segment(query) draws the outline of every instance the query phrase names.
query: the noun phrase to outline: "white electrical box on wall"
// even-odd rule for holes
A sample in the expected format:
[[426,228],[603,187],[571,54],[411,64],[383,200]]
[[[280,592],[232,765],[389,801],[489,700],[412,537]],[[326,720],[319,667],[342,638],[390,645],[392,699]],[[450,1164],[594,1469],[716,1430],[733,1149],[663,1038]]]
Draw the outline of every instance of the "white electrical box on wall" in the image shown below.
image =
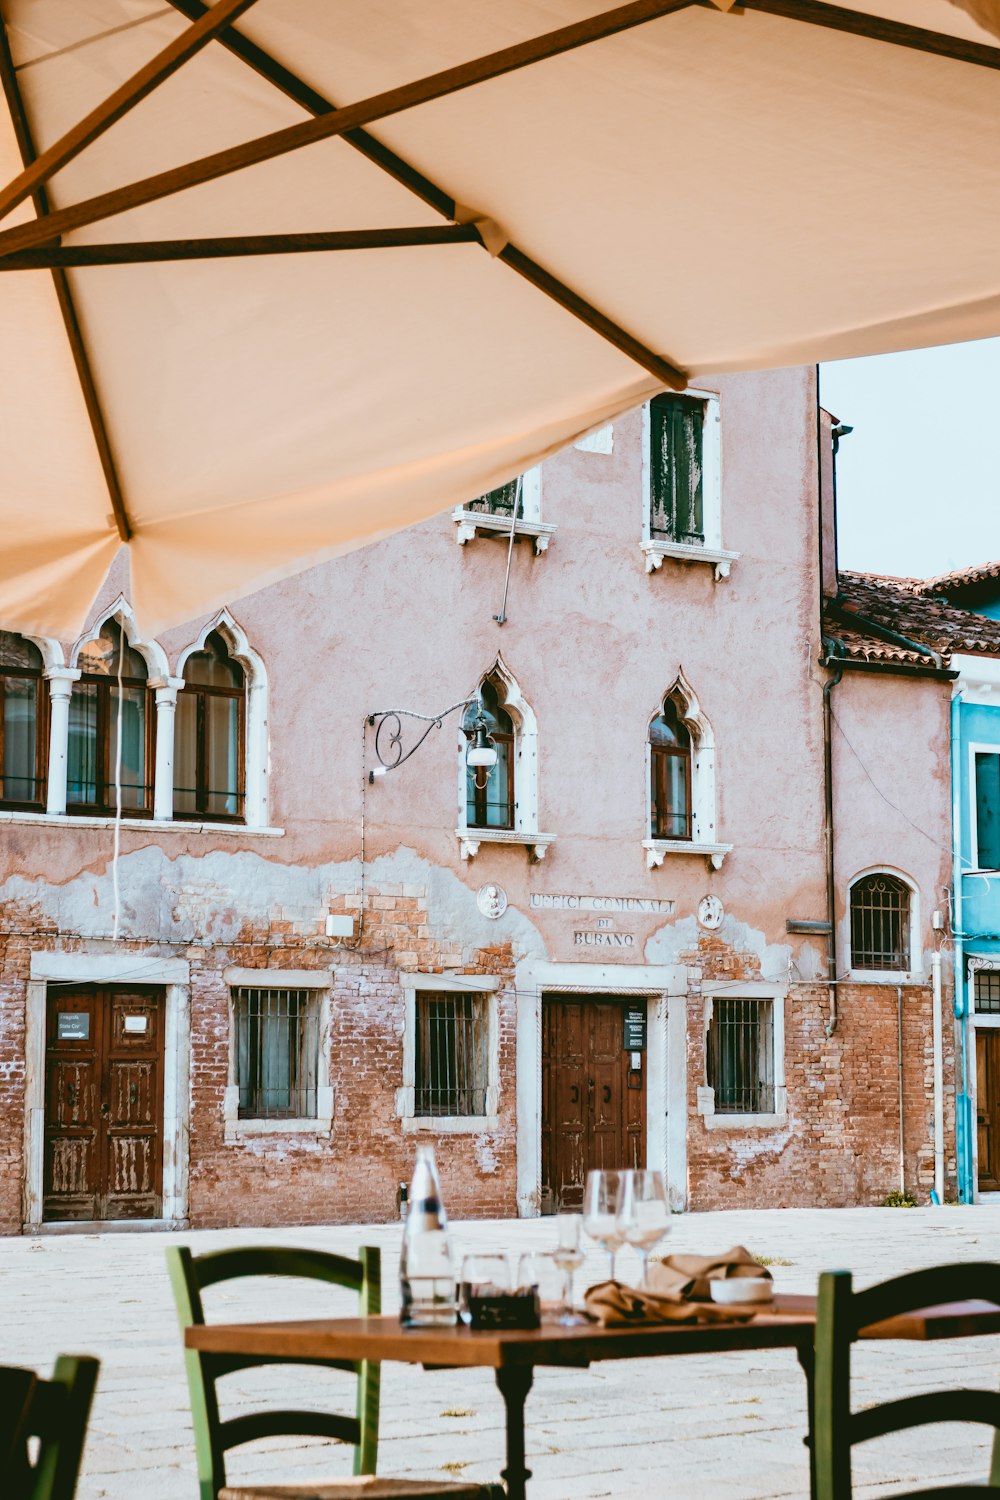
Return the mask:
[[328,913],[326,917],[326,936],[331,937],[352,937],[354,930],[354,920],[353,916]]

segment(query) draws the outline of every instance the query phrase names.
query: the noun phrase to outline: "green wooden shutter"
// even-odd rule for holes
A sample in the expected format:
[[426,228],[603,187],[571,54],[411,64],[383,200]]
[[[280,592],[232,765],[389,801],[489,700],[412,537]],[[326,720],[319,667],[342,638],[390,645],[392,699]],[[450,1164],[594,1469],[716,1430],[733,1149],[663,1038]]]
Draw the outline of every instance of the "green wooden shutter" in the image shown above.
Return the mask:
[[703,445],[704,403],[692,397],[664,395],[650,401],[650,537],[697,545],[704,543],[703,498]]
[[470,503],[467,509],[477,510],[485,513],[513,518],[515,503],[518,507],[518,518],[523,516],[520,491],[521,479],[516,479],[491,491]]
[[1000,753],[977,754],[975,758],[977,827],[977,858],[980,869],[1000,870]]

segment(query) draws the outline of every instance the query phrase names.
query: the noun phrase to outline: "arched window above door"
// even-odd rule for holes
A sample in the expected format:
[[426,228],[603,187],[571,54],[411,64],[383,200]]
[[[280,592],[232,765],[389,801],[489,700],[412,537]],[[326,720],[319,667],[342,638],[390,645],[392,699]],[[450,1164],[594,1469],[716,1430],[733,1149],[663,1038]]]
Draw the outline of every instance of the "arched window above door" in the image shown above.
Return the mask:
[[691,787],[692,736],[681,717],[681,708],[674,695],[668,695],[649,727],[650,763],[650,837],[656,839],[686,840],[692,838]]
[[668,854],[705,854],[712,868],[718,869],[733,846],[718,842],[715,767],[715,742],[712,727],[681,670],[648,722],[646,739],[648,803],[647,836],[643,841],[648,868],[661,865]]
[[245,808],[245,748],[246,680],[242,665],[231,656],[227,642],[218,630],[207,635],[203,648],[187,657],[184,669],[184,688],[178,692],[175,729],[173,814],[176,819],[243,820]]
[[504,695],[503,685],[492,676],[486,678],[480,688],[479,702],[470,704],[463,718],[463,732],[470,741],[480,717],[485,721],[488,733],[496,748],[497,762],[487,773],[481,768],[466,766],[466,826],[472,828],[513,829],[515,816],[515,725],[511,716],[503,705]]
[[[498,657],[493,669],[482,679],[478,701],[471,702],[463,715],[459,767],[459,825],[456,830],[463,860],[475,857],[482,843],[517,844],[527,847],[530,860],[540,860],[556,836],[538,831],[538,739],[535,715],[503,660]],[[466,756],[481,708],[487,731],[497,750],[497,762],[487,775],[468,766]]]
[[121,807],[130,817],[152,813],[152,719],[146,659],[130,644],[117,618],[108,618],[94,637],[82,643],[77,653],[77,666],[82,676],[73,686],[69,709],[67,768],[67,811],[114,816],[117,803],[116,783],[120,783]]

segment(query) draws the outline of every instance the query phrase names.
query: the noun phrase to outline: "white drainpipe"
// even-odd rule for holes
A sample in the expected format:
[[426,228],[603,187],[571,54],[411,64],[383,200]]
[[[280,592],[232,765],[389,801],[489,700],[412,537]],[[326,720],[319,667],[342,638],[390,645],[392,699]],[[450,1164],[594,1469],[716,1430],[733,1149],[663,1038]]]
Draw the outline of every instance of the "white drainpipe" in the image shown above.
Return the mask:
[[932,980],[933,1085],[933,1127],[934,1183],[935,1193],[939,1204],[944,1202],[943,1040],[942,1029],[942,985],[941,956],[939,952],[934,952],[931,958]]

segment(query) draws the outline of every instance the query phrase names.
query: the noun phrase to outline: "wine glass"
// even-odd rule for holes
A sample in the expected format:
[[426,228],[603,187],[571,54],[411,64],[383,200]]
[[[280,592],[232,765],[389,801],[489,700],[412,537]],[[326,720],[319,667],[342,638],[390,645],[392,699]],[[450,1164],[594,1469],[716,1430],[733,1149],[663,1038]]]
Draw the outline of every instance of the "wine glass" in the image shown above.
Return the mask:
[[609,1278],[615,1280],[616,1253],[625,1242],[624,1230],[618,1219],[619,1200],[622,1174],[616,1170],[595,1169],[588,1172],[585,1189],[583,1227],[588,1236],[600,1242],[609,1258]]
[[565,1326],[577,1326],[587,1321],[573,1311],[573,1279],[575,1271],[584,1263],[585,1255],[580,1245],[581,1215],[572,1213],[562,1213],[555,1216],[558,1240],[557,1247],[552,1253],[552,1259],[563,1275],[562,1305],[558,1322]]
[[626,1243],[636,1248],[642,1258],[642,1274],[640,1286],[647,1284],[649,1255],[651,1248],[669,1232],[671,1225],[663,1178],[659,1172],[642,1169],[623,1172],[618,1213],[618,1221]]

